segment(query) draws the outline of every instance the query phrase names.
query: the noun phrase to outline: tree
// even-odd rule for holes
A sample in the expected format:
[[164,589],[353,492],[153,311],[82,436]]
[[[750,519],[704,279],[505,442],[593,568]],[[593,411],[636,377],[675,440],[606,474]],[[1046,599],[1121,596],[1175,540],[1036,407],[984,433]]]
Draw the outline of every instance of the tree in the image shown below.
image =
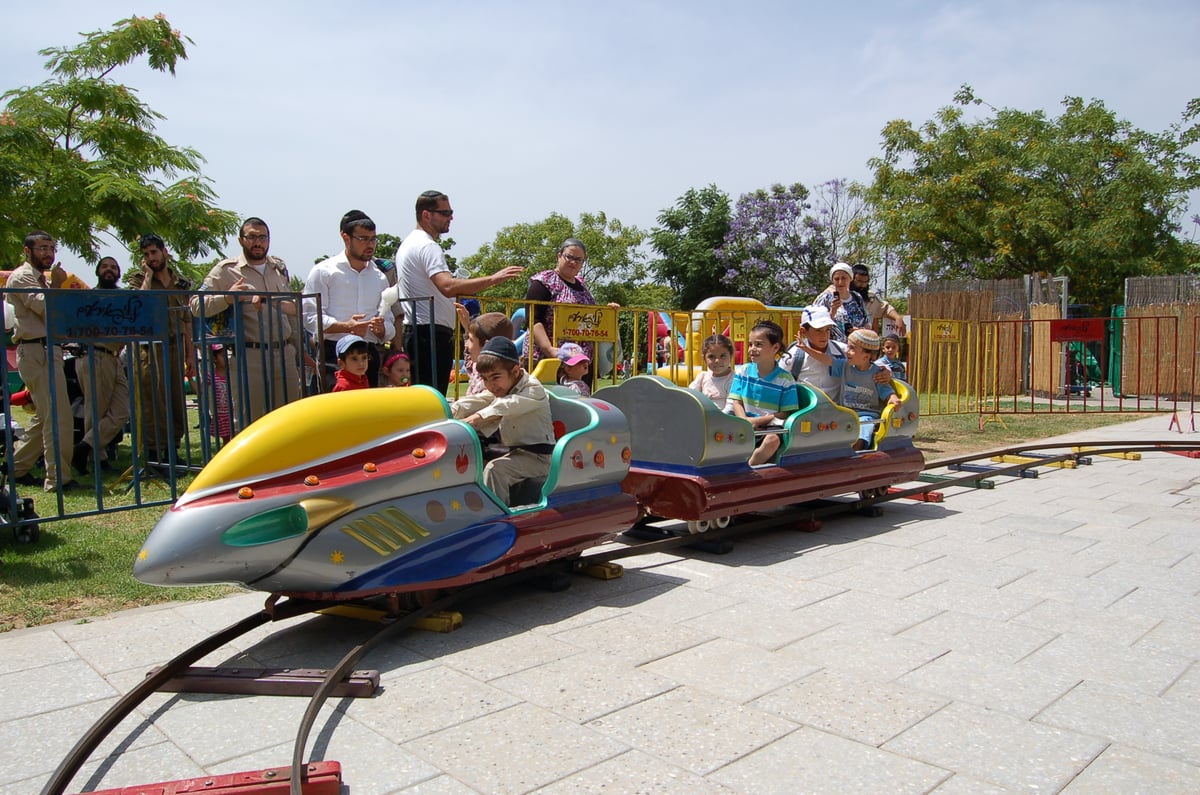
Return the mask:
[[25,235],[34,228],[46,229],[64,245],[90,260],[98,258],[101,234],[111,235],[135,252],[138,236],[153,231],[164,238],[172,252],[184,260],[198,259],[217,249],[238,229],[238,219],[233,213],[216,207],[209,181],[198,172],[203,158],[195,149],[174,147],[154,133],[154,122],[164,117],[137,99],[135,90],[110,80],[112,72],[143,56],[152,69],[173,74],[178,60],[186,58],[185,38],[160,14],[153,18],[135,17],[119,21],[111,30],[88,33],[77,47],[42,49],[51,78],[37,86],[8,90],[0,99],[5,104],[0,115],[0,248],[19,252]]
[[693,308],[704,299],[727,291],[724,278],[727,269],[717,256],[716,250],[721,247],[730,226],[731,214],[729,197],[714,184],[698,190],[691,187],[672,207],[662,210],[657,219],[660,226],[650,232],[651,245],[660,257],[649,265],[658,280],[671,288],[674,294],[674,307]]
[[726,277],[735,293],[755,297],[768,304],[789,305],[807,305],[815,295],[827,286],[830,249],[825,227],[812,215],[808,189],[799,182],[789,186],[775,184],[768,190],[760,189],[740,197],[723,244],[715,253],[726,269]]
[[527,279],[538,272],[555,267],[558,246],[569,237],[578,238],[585,244],[588,258],[581,275],[588,284],[597,300],[601,300],[605,282],[625,282],[636,284],[644,279],[643,254],[638,250],[647,234],[634,226],[626,226],[616,219],[609,219],[604,212],[582,213],[577,224],[557,212],[538,222],[517,224],[501,229],[492,243],[483,245],[476,253],[463,258],[462,265],[472,276],[490,274],[510,265],[519,265],[526,271],[524,279],[513,279],[488,291],[489,297],[524,298],[528,287]]
[[1179,123],[1163,134],[1146,133],[1119,119],[1099,101],[1067,96],[1061,116],[990,107],[993,115],[978,122],[964,121],[964,107],[983,104],[966,85],[955,96],[955,106],[945,107],[918,129],[903,119],[888,123],[883,132],[883,155],[870,161],[875,177],[869,196],[876,206],[884,243],[899,252],[905,279],[1010,278],[1038,272],[1069,276],[1073,300],[1102,309],[1121,301],[1125,277],[1183,271],[1190,247],[1177,237],[1189,192],[1200,186],[1200,159],[1186,151],[1200,139],[1200,100],[1191,100]]

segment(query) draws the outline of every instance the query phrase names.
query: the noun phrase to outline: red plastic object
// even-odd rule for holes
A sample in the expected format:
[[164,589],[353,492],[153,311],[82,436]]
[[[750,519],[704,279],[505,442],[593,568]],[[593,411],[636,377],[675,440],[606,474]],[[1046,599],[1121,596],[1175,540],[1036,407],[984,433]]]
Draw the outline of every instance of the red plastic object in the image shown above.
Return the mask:
[[[944,500],[944,493],[937,491],[929,491],[908,496],[907,499],[918,501],[933,503],[942,503]],[[889,488],[887,493],[891,494],[898,493],[903,490],[896,488]]]
[[[89,795],[187,795],[193,793],[215,793],[219,795],[289,795],[292,769],[288,766],[255,771],[207,776],[196,778],[98,791],[94,791]],[[302,785],[303,795],[339,795],[342,781],[340,763],[335,761],[310,762],[306,767],[307,778]]]

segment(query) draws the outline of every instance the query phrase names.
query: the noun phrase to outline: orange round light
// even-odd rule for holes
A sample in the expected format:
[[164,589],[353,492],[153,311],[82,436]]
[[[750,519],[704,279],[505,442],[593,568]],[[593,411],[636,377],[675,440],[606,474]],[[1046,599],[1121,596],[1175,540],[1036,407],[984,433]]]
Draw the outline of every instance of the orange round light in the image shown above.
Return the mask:
[[724,440],[724,435],[721,431],[717,431],[714,436],[715,441],[719,443]]
[[412,453],[413,457],[418,458],[423,458],[427,455],[423,448],[415,448]]
[[818,429],[819,431],[823,431],[827,430],[829,426],[825,423],[819,423],[818,425]]
[[911,411],[908,415],[908,420],[912,421],[916,419],[916,413]]
[[600,468],[603,468],[605,463],[605,458],[604,454],[602,450],[597,450],[593,458],[595,465]]
[[238,491],[238,497],[241,499],[249,499],[255,497],[254,492],[252,488],[247,486],[242,486]]
[[318,476],[314,475],[309,475],[304,478],[304,484],[307,486],[316,486],[320,484],[320,480]]
[[832,422],[831,422],[829,426],[831,430],[835,430],[839,427],[836,421]]
[[369,473],[373,473],[377,471],[377,465],[373,462],[368,462],[363,465],[363,471]]
[[631,449],[627,446],[622,449],[621,456],[623,463],[629,464],[631,460]]

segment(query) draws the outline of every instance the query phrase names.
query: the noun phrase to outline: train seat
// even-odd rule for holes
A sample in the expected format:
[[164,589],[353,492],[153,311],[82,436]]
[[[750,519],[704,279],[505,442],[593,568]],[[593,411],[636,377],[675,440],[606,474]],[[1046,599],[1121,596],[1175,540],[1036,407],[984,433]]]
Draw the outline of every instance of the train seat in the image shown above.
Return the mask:
[[[552,386],[547,389],[550,399],[552,421],[556,446],[551,456],[551,473],[561,468],[565,447],[562,440],[592,427],[594,420],[593,412],[583,403],[570,399],[577,393],[564,387]],[[511,490],[510,499],[512,506],[539,506],[548,495],[545,488],[548,478],[529,478],[519,482]]]

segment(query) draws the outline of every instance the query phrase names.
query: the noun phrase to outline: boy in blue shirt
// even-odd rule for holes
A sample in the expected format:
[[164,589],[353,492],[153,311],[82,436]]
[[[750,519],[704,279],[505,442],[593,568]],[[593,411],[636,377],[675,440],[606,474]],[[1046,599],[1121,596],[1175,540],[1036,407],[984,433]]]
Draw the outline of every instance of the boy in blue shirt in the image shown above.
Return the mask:
[[883,337],[882,344],[882,355],[875,363],[889,369],[893,378],[907,382],[906,363],[900,359],[901,344],[900,337],[895,334],[888,334]]
[[875,377],[883,368],[872,361],[878,355],[881,343],[877,333],[868,329],[857,329],[849,335],[845,359],[836,359],[824,352],[817,351],[804,343],[800,344],[806,353],[830,367],[830,374],[843,380],[839,404],[858,413],[861,422],[860,435],[853,445],[854,450],[861,450],[870,444],[877,422],[885,404],[899,404],[900,400],[890,383],[876,383]]
[[747,356],[750,361],[736,372],[731,385],[725,411],[748,420],[756,431],[773,431],[759,438],[759,443],[748,461],[752,467],[770,462],[780,447],[779,431],[785,418],[799,408],[798,393],[795,381],[789,373],[778,366],[777,359],[782,350],[784,335],[782,329],[774,322],[765,320],[757,322],[748,336]]

